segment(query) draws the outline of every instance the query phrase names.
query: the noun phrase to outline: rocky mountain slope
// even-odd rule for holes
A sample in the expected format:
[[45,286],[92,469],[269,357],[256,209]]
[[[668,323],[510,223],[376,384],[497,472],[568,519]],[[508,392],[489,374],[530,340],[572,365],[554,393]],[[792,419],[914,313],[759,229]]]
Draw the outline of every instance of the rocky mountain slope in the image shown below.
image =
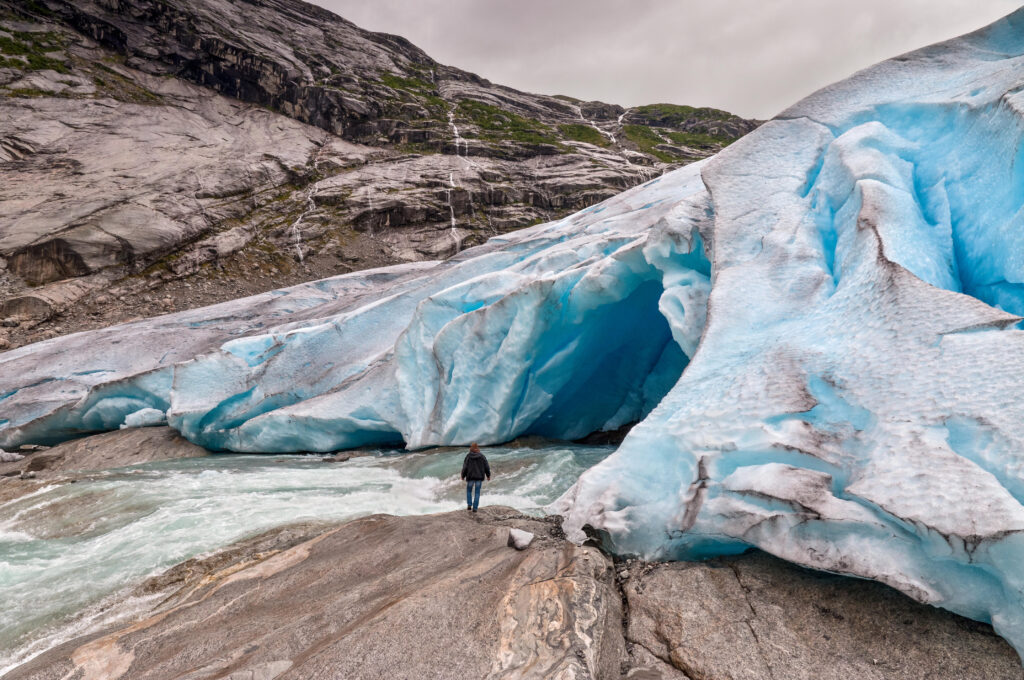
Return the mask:
[[633,108],[518,92],[437,62],[400,37],[368,32],[322,9],[296,0],[91,2],[0,0],[0,295],[0,348],[88,327],[205,304],[343,272],[392,263],[444,257],[495,234],[548,220],[587,206],[681,164],[708,156],[757,125],[722,111],[661,104]]

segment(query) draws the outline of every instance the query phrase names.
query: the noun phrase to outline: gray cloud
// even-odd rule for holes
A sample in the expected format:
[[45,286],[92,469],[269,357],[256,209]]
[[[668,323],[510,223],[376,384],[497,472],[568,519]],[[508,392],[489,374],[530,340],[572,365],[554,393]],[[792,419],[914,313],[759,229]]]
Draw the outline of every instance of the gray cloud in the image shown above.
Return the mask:
[[749,117],[767,118],[816,89],[880,60],[981,27],[1017,8],[1016,0],[860,0],[856,2],[808,0],[515,0],[316,0],[321,5],[367,29],[403,35],[440,62],[467,69],[495,82],[528,91],[596,99],[628,106],[660,102],[719,107]]

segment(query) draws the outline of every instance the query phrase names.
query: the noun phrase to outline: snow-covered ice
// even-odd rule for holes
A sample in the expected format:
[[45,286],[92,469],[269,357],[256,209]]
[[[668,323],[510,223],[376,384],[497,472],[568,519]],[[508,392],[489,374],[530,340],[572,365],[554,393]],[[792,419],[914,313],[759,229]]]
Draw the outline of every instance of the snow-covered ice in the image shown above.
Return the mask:
[[11,452],[0,449],[0,463],[16,462],[22,460],[24,456],[20,454],[15,452]]
[[146,427],[160,425],[166,423],[166,416],[164,412],[158,409],[146,407],[127,415],[120,427],[122,429],[140,427]]
[[0,355],[0,446],[59,441],[88,431],[118,428],[130,414],[154,408],[190,440],[214,449],[242,451],[316,451],[403,441],[408,446],[501,442],[526,433],[569,439],[639,421],[617,452],[589,471],[554,506],[575,538],[589,524],[617,551],[661,558],[699,558],[757,547],[803,565],[883,581],[916,598],[986,622],[1024,651],[1024,331],[1024,158],[1024,9],[982,31],[882,63],[809,97],[714,157],[661,177],[567,218],[495,239],[448,260],[356,273],[210,307],[48,341]]

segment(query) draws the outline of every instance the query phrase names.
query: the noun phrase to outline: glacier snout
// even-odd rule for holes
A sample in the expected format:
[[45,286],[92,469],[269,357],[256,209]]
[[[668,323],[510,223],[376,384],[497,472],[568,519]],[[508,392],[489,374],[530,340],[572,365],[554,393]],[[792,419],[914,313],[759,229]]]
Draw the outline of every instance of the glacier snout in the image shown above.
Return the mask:
[[527,433],[568,440],[630,424],[646,416],[678,379],[697,345],[705,322],[710,269],[699,227],[707,217],[701,209],[688,210],[688,197],[704,200],[698,164],[555,223],[516,232],[441,263],[423,263],[337,277],[219,305],[45,342],[0,356],[0,403],[6,409],[0,439],[7,447],[27,442],[52,442],[135,423],[139,412],[165,412],[168,423],[194,442],[215,450],[264,452],[325,451],[384,443],[417,447],[468,442],[499,443]]
[[711,159],[701,171],[713,208],[713,276],[704,337],[678,383],[610,458],[588,472],[555,506],[578,538],[587,524],[602,531],[615,551],[665,558],[699,558],[757,547],[802,565],[884,581],[914,597],[992,624],[1021,651],[1024,645],[1024,361],[1024,332],[1017,330],[1024,303],[1024,184],[1020,181],[1023,117],[1018,101],[1024,78],[1024,15],[1023,10],[980,32],[878,65],[808,98]]

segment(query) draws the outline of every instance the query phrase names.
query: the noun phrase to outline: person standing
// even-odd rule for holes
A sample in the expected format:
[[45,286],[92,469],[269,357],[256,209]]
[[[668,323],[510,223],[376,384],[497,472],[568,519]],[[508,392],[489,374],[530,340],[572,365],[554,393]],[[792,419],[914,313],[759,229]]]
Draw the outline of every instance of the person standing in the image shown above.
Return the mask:
[[481,452],[477,443],[473,442],[470,446],[470,450],[464,459],[461,475],[461,478],[467,482],[467,511],[477,512],[483,479],[490,480],[491,473],[487,459]]

